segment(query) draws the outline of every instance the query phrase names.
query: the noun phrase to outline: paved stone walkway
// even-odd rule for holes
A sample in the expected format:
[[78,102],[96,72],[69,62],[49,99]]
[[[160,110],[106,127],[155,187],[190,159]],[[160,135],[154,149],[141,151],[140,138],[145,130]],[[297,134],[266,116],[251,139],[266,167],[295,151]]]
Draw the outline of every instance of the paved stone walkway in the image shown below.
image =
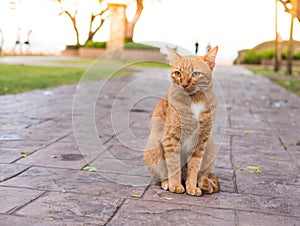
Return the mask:
[[[158,185],[148,185],[149,179],[143,165],[143,146],[147,137],[150,114],[158,98],[165,93],[168,85],[168,71],[164,69],[145,69],[135,74],[111,79],[107,81],[87,82],[81,83],[78,87],[71,85],[19,94],[0,96],[1,115],[0,119],[0,225],[153,225],[300,225],[300,98],[286,91],[263,77],[254,75],[242,67],[230,66],[218,66],[214,74],[222,89],[218,88],[219,110],[214,130],[218,146],[218,153],[215,171],[220,178],[221,192],[217,194],[194,197],[183,194],[174,194],[161,190]],[[97,171],[92,172],[82,169],[87,166],[95,167]]]

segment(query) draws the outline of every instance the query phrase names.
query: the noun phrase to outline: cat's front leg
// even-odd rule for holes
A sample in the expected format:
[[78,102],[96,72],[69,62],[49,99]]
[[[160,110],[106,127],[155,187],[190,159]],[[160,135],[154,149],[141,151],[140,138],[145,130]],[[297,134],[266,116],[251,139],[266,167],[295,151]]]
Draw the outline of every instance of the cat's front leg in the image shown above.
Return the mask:
[[[186,191],[181,183],[181,165],[180,152],[180,148],[179,139],[175,138],[177,136],[167,135],[162,141],[165,153],[166,164],[168,172],[168,187],[170,192],[180,193],[184,193]],[[166,182],[165,180],[164,185]]]
[[192,195],[200,196],[202,193],[201,188],[197,187],[198,177],[206,145],[210,136],[212,125],[212,115],[210,110],[209,110],[202,112],[199,117],[199,121],[200,129],[199,135],[196,146],[195,150],[188,161],[188,176],[186,182],[186,186],[187,194]]
[[186,190],[187,194],[195,196],[199,196],[203,195],[201,189],[197,186],[198,172],[199,174],[202,159],[202,155],[203,151],[204,150],[197,148],[190,158],[188,162],[188,176],[186,182]]

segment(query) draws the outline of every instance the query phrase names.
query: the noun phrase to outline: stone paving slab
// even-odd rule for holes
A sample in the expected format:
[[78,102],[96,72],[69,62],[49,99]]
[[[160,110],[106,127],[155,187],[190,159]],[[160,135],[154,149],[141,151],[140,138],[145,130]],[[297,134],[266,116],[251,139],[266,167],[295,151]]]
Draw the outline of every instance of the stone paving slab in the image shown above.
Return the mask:
[[45,195],[39,199],[27,205],[27,206],[16,212],[17,215],[29,216],[33,218],[51,219],[59,221],[67,224],[71,224],[74,222],[84,224],[95,224],[102,225],[108,221],[113,215],[117,208],[121,205],[122,201],[121,199],[102,196],[92,196],[75,194],[65,193],[50,193]]
[[[66,224],[51,218],[35,218],[23,216],[11,215],[1,215],[0,213],[0,222],[2,226],[9,226],[13,225],[18,226],[28,225],[33,226],[49,226],[47,225],[54,226],[65,226]],[[73,222],[72,225],[77,226],[82,226],[82,224],[80,223]]]
[[1,173],[0,178],[0,182],[1,182],[14,177],[29,168],[28,166],[20,165],[4,164],[0,164],[0,171]]
[[[240,194],[227,192],[223,192],[213,195],[204,195],[202,199],[195,200],[193,196],[191,196],[184,194],[182,198],[181,195],[170,193],[168,191],[164,191],[159,188],[159,186],[152,186],[146,193],[144,197],[145,200],[153,200],[163,202],[183,204],[221,209],[240,210],[250,212],[259,212],[267,214],[286,216],[300,217],[299,210],[300,202],[293,202],[294,198],[288,198],[272,196],[264,196],[248,193],[250,194]],[[172,200],[164,201],[165,197],[166,197]]]
[[127,186],[112,182],[108,180],[104,177],[98,172],[90,172],[67,169],[46,168],[42,167],[32,167],[17,177],[12,178],[12,179],[2,183],[2,185],[13,187],[21,187],[29,189],[35,189],[45,191],[65,192],[69,193],[84,194],[96,195],[101,196],[111,196],[116,197],[129,198],[133,193],[141,197],[147,187],[135,187]]
[[8,214],[25,205],[31,202],[42,195],[44,192],[36,190],[20,188],[16,187],[8,187],[2,186],[0,187],[1,201],[0,211],[3,215],[4,213]]
[[156,201],[131,200],[127,200],[122,207],[108,225],[234,225],[235,220],[234,211],[230,210],[213,209],[199,206],[192,206],[188,204],[185,205],[166,201],[154,202]]
[[[0,121],[0,225],[160,225],[299,225],[300,219],[300,122],[300,98],[290,93],[261,76],[254,75],[242,67],[232,66],[218,66],[215,71],[215,77],[222,88],[217,90],[219,101],[219,110],[213,130],[216,138],[218,152],[215,170],[220,179],[221,193],[194,197],[183,194],[175,194],[161,190],[158,185],[151,184],[143,162],[143,149],[147,137],[151,112],[158,99],[166,93],[169,82],[167,69],[141,69],[134,74],[105,80],[65,86],[0,97],[1,112]],[[89,172],[82,169],[86,166],[96,167],[97,172]],[[73,101],[75,91],[80,102]],[[250,167],[256,167],[260,171],[251,172]]]
[[26,165],[31,165],[49,167],[67,168],[74,169],[80,169],[87,165],[88,163],[75,144],[69,143],[65,143],[57,142],[45,148],[43,148],[27,157],[19,160],[18,163]]

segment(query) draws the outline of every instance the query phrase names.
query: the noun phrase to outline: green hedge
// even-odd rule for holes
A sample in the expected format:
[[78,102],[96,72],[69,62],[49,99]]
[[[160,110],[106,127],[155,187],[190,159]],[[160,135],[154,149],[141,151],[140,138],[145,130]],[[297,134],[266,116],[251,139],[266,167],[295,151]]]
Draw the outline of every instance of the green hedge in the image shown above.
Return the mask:
[[251,50],[247,50],[247,52],[243,55],[243,59],[241,63],[246,64],[260,64],[261,62],[261,57],[257,51],[250,49]]
[[108,43],[104,42],[100,42],[88,41],[84,46],[84,47],[93,48],[106,48],[106,44]]
[[124,49],[132,49],[147,50],[159,50],[160,48],[152,46],[139,43],[131,42],[127,43],[126,43],[124,47],[126,48]]
[[[273,59],[274,57],[274,50],[270,50],[256,51],[252,49],[251,49],[244,53],[242,62],[240,63],[247,64],[260,64],[262,59]],[[293,59],[297,60],[300,59],[300,52],[297,52],[293,54]],[[281,58],[284,59],[286,59],[287,53],[288,52],[284,51],[281,54]]]
[[[149,45],[134,42],[126,41],[125,40],[124,47],[125,49],[129,49],[146,50],[160,50],[160,48]],[[93,48],[106,48],[107,42],[99,42],[89,41],[84,45],[84,47]],[[83,46],[71,45],[67,45],[67,48],[72,49],[78,49],[79,47],[83,47]]]
[[66,45],[66,48],[69,49],[77,49],[81,47],[82,46],[74,45]]

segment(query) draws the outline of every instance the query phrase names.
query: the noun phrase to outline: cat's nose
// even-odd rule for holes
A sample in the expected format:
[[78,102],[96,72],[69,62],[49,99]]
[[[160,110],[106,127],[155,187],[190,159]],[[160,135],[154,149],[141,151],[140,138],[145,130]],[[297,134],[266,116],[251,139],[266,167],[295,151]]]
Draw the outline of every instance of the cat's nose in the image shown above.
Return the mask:
[[185,88],[188,86],[188,83],[182,83],[182,87]]

